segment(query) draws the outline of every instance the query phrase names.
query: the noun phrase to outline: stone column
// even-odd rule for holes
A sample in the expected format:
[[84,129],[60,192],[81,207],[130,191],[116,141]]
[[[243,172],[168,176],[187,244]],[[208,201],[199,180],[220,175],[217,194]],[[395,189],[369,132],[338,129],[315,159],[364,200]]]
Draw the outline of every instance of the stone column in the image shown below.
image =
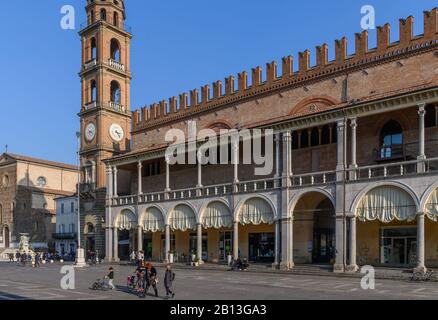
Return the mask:
[[139,225],[138,228],[138,251],[143,251],[143,230],[142,226]]
[[275,144],[276,148],[275,155],[275,165],[276,171],[275,176],[276,178],[280,178],[280,150],[281,144],[280,146],[281,140],[280,133],[277,133],[275,136]]
[[197,157],[198,166],[197,167],[198,171],[198,175],[197,180],[198,178],[197,188],[202,188],[202,153],[200,152],[198,152]]
[[165,261],[168,262],[169,262],[169,253],[171,249],[170,244],[170,225],[166,225],[165,228]]
[[283,133],[283,162],[282,167],[283,165],[282,179],[283,181],[282,186],[285,187],[290,187],[291,185],[291,179],[292,172],[291,167],[292,169],[291,154],[291,132],[288,131]]
[[113,230],[113,235],[114,233],[113,240],[114,246],[113,250],[114,252],[113,261],[117,262],[121,260],[119,260],[118,251],[118,242],[119,244],[118,237],[118,228],[114,227]]
[[349,176],[350,180],[356,180],[357,176],[357,171],[354,169],[357,169],[358,165],[357,164],[357,119],[355,119],[357,118],[351,119],[351,124],[350,122],[351,130],[351,162],[350,169],[353,169],[350,172]]
[[349,252],[350,258],[348,270],[352,272],[356,272],[358,269],[356,258],[356,246],[357,240],[356,238],[357,234],[356,232],[357,228],[356,224],[357,220],[356,216],[351,216],[350,219],[350,237],[349,242],[350,248],[350,254]]
[[170,192],[170,161],[168,157],[167,156],[165,160],[166,166],[166,185],[165,192]]
[[111,262],[113,259],[113,233],[111,228],[110,227],[106,227],[105,232],[106,237],[105,240],[106,255],[105,259],[107,262]]
[[281,225],[282,232],[281,233],[281,259],[280,268],[284,270],[289,270],[294,267],[293,244],[293,217],[289,217],[282,220]]
[[233,242],[233,259],[236,260],[239,258],[239,222],[237,221],[234,222]]
[[118,171],[117,167],[114,166],[113,169],[113,182],[114,188],[113,193],[115,197],[118,197]]
[[341,273],[345,272],[345,267],[344,244],[344,237],[345,219],[344,215],[341,213],[342,214],[337,214],[336,219],[336,238],[335,259],[334,272],[337,273]]
[[279,265],[280,261],[280,245],[281,237],[280,239],[281,233],[281,227],[280,220],[276,220],[275,223],[275,250],[274,254],[275,254],[274,266],[276,269]]
[[112,168],[109,166],[107,166],[106,171],[107,179],[106,183],[107,189],[107,198],[111,198],[113,195],[113,175]]
[[202,264],[202,229],[202,225],[200,222],[197,226],[197,258],[200,264],[201,262]]
[[417,266],[415,269],[416,272],[426,272],[427,270],[425,264],[425,214],[423,213],[418,213],[417,216]]
[[138,195],[141,195],[143,193],[142,190],[142,163],[140,160],[137,165],[138,173]]
[[417,173],[421,173],[425,172],[425,163],[423,162],[426,158],[425,151],[425,116],[426,114],[425,103],[422,103],[418,105],[419,125],[419,146],[418,155],[417,159],[421,161],[423,161],[417,165]]
[[233,153],[232,160],[234,167],[234,176],[233,183],[235,184],[239,183],[238,169],[239,163],[239,142],[234,142],[232,146]]
[[337,173],[337,181],[343,181],[344,179],[345,161],[345,121],[344,119],[337,121],[337,165],[336,169]]

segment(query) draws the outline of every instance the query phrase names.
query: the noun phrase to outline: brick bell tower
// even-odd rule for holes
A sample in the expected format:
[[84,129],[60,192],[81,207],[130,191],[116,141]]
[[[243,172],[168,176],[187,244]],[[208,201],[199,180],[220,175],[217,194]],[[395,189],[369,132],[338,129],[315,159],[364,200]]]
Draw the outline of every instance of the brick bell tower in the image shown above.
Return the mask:
[[83,183],[95,186],[97,189],[106,187],[106,174],[103,160],[128,151],[130,146],[131,115],[130,108],[130,82],[132,77],[130,70],[130,43],[132,36],[125,24],[125,8],[123,0],[87,0],[86,12],[88,21],[80,32],[82,43],[82,66],[80,74],[82,86],[82,101],[81,110],[79,114],[81,122],[81,159]]
[[80,74],[82,89],[81,109],[79,113],[81,128],[81,144],[80,148],[81,166],[81,186],[80,191],[81,199],[81,246],[86,251],[97,252],[100,258],[104,258],[105,250],[105,227],[106,169],[103,160],[129,151],[131,135],[130,88],[131,77],[130,66],[130,44],[132,36],[125,24],[125,6],[123,0],[87,0],[86,12],[87,16],[87,21],[79,33],[82,41],[82,62]]

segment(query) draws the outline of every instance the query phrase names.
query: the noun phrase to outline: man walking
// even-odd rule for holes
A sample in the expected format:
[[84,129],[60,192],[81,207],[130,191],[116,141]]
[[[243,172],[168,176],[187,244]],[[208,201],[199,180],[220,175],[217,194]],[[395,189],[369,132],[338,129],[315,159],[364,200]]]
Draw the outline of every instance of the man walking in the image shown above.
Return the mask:
[[147,295],[148,292],[150,287],[152,286],[154,290],[155,296],[156,297],[158,297],[158,290],[156,284],[157,286],[158,280],[157,273],[156,269],[151,265],[153,264],[148,263],[146,266],[146,286],[145,293],[143,294]]
[[166,298],[173,298],[175,297],[175,293],[171,290],[173,283],[173,282],[175,279],[175,273],[172,271],[171,266],[169,263],[166,267],[165,275],[164,280],[164,284],[166,291]]

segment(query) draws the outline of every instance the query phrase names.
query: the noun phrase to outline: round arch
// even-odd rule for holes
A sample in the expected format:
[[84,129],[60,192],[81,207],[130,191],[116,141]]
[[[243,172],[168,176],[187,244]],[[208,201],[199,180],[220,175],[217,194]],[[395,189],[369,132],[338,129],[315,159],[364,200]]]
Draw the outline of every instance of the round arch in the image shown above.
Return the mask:
[[136,227],[137,227],[137,218],[133,210],[129,209],[124,209],[117,215],[114,226],[120,230],[130,230]]
[[175,205],[169,212],[166,220],[171,229],[176,230],[182,231],[193,230],[195,229],[198,223],[197,215],[196,210],[192,205],[187,202],[183,202]]
[[[395,220],[412,220],[420,210],[420,204],[416,193],[410,188],[404,184],[397,182],[381,182],[372,185],[366,188],[359,193],[354,200],[350,211],[354,216],[358,217],[358,210],[361,203],[366,199],[365,197],[369,195],[376,199],[375,201],[380,201],[381,198],[386,196],[389,191],[383,189],[388,188],[393,189],[392,193],[387,195],[391,205],[395,201],[399,201],[403,206],[402,213],[392,212],[390,216],[387,216],[388,211],[384,216],[379,217],[377,211],[372,214],[377,216],[369,219],[374,220],[380,220],[383,222],[389,222]],[[409,208],[411,205],[415,211],[413,214],[409,214]],[[405,194],[409,197],[405,199],[403,194]],[[371,197],[369,201],[373,201]],[[369,212],[370,208],[366,210]]]
[[162,208],[156,205],[151,205],[144,209],[143,212],[140,216],[138,221],[138,225],[142,226],[143,230],[146,232],[156,232],[165,230],[165,216],[164,212]]
[[313,188],[309,189],[303,190],[298,193],[292,197],[291,201],[289,203],[288,218],[292,217],[293,215],[293,211],[294,211],[297,204],[301,198],[310,193],[318,193],[328,198],[332,204],[335,209],[336,206],[335,197],[328,191],[324,189],[320,188]]
[[[250,196],[243,199],[239,202],[235,210],[234,219],[234,221],[241,223],[240,219],[240,215],[245,206],[249,201],[256,200],[261,200],[265,202],[269,207],[273,217],[272,222],[270,218],[266,223],[271,224],[278,219],[277,212],[275,206],[271,200],[267,197],[263,195],[257,195],[255,196]],[[263,223],[266,218],[261,217],[262,222],[261,220],[257,224]]]
[[427,217],[431,220],[435,222],[438,222],[438,182],[437,182],[428,187],[426,191],[422,195],[420,207],[422,212],[424,212]]
[[[233,217],[232,210],[228,202],[222,199],[216,199],[211,201],[207,202],[201,207],[199,216],[198,221],[203,224],[204,227],[209,228],[213,228],[218,229],[222,227],[231,227],[233,222]],[[208,220],[210,221],[205,221],[208,212],[210,208],[212,210],[211,215]],[[227,211],[224,215],[223,211]]]

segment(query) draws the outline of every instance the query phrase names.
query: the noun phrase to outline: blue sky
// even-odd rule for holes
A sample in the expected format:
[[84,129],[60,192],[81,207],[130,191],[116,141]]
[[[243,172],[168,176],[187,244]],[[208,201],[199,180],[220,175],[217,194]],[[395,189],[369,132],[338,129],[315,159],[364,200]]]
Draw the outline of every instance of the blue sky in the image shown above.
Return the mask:
[[[361,7],[368,4],[375,6],[377,26],[390,21],[392,28],[391,40],[398,40],[398,18],[414,15],[415,19],[415,34],[423,33],[423,10],[429,10],[438,5],[438,1],[426,0],[330,0],[295,1],[289,0],[225,0],[217,1],[195,0],[162,0],[156,1],[126,0],[127,22],[132,28],[134,36],[132,46],[132,71],[134,76],[131,93],[133,110],[215,81],[265,63],[290,54],[297,58],[298,52],[309,48],[313,54],[315,45],[328,43],[333,57],[333,41],[345,35],[349,38],[349,53],[354,49],[354,33],[361,31]],[[77,114],[80,109],[80,40],[77,31],[60,29],[61,7],[67,4],[75,6],[77,27],[85,20],[85,0],[54,0],[26,1],[3,1],[0,13],[0,25],[3,41],[0,57],[2,72],[0,79],[0,152],[4,152],[4,147],[7,143],[11,152],[44,158],[50,160],[75,163],[76,138],[74,133],[80,128]],[[370,48],[375,45],[375,31],[370,31]]]

